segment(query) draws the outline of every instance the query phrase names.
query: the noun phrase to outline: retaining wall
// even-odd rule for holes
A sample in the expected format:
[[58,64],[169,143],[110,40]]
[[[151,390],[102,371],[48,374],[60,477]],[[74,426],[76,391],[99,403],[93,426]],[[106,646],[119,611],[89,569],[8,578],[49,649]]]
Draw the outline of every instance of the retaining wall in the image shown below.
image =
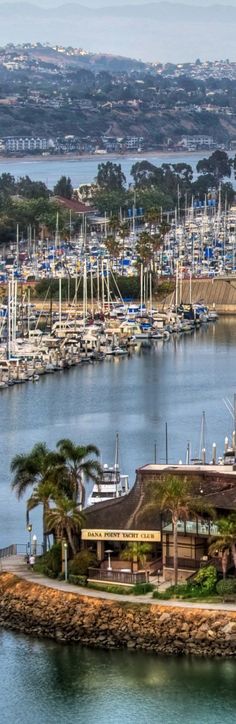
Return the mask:
[[210,657],[236,657],[236,612],[210,611],[197,609],[169,608],[163,605],[154,605],[106,600],[59,591],[22,580],[9,573],[2,573],[0,577],[0,626],[33,636],[42,637],[68,643],[73,642],[92,647],[114,649],[118,648],[139,649],[164,654],[205,656]]

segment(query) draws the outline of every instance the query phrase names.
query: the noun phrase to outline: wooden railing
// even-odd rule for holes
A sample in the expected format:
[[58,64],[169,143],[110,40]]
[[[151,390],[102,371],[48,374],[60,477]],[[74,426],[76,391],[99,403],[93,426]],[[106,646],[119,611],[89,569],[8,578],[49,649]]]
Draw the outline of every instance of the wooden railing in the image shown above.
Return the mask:
[[145,583],[149,581],[149,576],[147,572],[143,571],[131,573],[132,572],[126,572],[119,570],[113,570],[111,571],[103,569],[89,568],[88,571],[88,580],[111,582],[109,583],[117,583],[126,585],[129,584],[135,585],[139,583]]
[[[178,569],[195,570],[200,568],[201,566],[201,560],[199,559],[185,558],[180,558],[179,556],[178,561]],[[174,566],[174,561],[173,557],[167,557],[166,560],[166,567],[173,568]]]

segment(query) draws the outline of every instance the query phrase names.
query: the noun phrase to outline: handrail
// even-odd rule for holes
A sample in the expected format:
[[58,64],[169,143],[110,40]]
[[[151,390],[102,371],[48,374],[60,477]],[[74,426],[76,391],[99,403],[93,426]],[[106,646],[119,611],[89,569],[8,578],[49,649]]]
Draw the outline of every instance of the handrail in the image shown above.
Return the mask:
[[[0,548],[0,559],[18,555],[25,556],[29,554],[30,550],[30,544],[28,543],[20,543],[16,544],[12,544],[9,546],[2,548]],[[42,545],[37,543],[36,544],[32,543],[31,548],[32,552],[36,555],[38,556],[42,555]]]
[[17,545],[15,544],[10,545],[10,546],[0,549],[0,559],[3,558],[15,555],[17,554]]

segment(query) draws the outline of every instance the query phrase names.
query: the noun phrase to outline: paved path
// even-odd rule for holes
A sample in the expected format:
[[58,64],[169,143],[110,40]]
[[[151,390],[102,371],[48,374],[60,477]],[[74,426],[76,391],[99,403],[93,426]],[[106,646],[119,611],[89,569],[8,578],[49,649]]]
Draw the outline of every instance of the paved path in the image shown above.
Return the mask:
[[94,598],[115,601],[120,601],[134,603],[140,603],[150,605],[155,605],[173,608],[181,608],[198,609],[218,611],[231,611],[236,612],[236,604],[189,602],[177,600],[160,600],[152,598],[152,593],[141,596],[114,594],[103,591],[76,586],[63,581],[53,580],[28,569],[26,565],[24,557],[20,556],[13,556],[1,560],[1,570],[10,572],[16,574],[20,578],[39,585],[56,590]]

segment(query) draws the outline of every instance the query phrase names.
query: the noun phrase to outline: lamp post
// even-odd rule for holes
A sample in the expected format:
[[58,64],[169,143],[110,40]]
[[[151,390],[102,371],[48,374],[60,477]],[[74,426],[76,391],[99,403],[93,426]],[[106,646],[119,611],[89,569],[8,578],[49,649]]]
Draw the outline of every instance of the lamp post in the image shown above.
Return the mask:
[[68,577],[68,546],[67,542],[64,542],[64,560],[65,576],[65,580],[67,583]]
[[33,541],[32,551],[34,556],[36,556],[37,552],[37,536],[34,534],[32,539]]
[[159,586],[161,571],[162,570],[158,570],[157,572],[158,586]]
[[108,556],[108,560],[107,571],[111,572],[112,571],[111,560],[111,555],[113,552],[114,551],[110,550],[110,549],[105,551]]
[[31,556],[31,537],[32,529],[32,525],[30,522],[27,526],[27,529],[29,533],[29,544],[28,542],[29,553]]

